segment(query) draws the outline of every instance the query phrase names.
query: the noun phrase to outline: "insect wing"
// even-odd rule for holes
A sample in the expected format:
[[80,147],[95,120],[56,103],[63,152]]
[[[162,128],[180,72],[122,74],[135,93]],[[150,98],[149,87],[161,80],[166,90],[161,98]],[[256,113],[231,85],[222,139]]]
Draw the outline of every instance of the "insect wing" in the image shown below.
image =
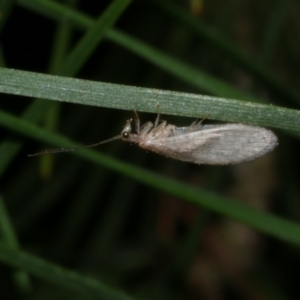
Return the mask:
[[161,139],[151,141],[148,145],[148,149],[173,158],[198,164],[207,164],[218,165],[233,164],[248,161],[261,156],[272,150],[277,144],[277,138],[271,131],[261,127],[238,124],[226,124],[224,125],[215,125],[199,126],[198,131],[193,130],[189,134],[189,127],[183,128],[178,128],[178,134],[175,129],[171,136]]

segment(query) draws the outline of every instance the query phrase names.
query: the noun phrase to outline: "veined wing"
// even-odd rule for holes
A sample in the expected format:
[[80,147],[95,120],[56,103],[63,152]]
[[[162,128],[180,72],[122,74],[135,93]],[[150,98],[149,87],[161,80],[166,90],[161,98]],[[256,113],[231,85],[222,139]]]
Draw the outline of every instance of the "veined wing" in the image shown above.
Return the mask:
[[180,160],[192,162],[198,164],[213,164],[218,165],[233,164],[251,160],[261,156],[272,150],[277,144],[277,138],[272,131],[266,129],[261,127],[239,124],[226,124],[224,125],[213,125],[201,126],[198,131],[188,133],[188,127],[183,130],[179,128],[180,131],[178,135],[175,128],[173,136],[166,138],[148,141],[144,147],[160,154]]

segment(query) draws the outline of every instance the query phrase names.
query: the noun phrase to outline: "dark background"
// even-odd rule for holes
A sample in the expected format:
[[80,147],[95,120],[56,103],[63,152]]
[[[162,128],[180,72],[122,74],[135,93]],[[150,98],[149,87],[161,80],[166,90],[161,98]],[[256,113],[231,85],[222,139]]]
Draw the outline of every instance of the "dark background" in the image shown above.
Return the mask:
[[[0,185],[1,193],[22,250],[69,269],[94,277],[135,297],[143,299],[299,299],[299,252],[297,247],[262,234],[246,226],[152,189],[125,177],[87,162],[67,153],[53,157],[29,159],[26,155],[50,147],[0,128],[1,140],[23,141],[23,148],[2,175]],[[297,222],[300,216],[299,195],[299,142],[286,133],[276,131],[281,144],[275,151],[255,161],[235,166],[221,167],[198,166],[168,159],[119,141],[102,146],[98,150],[117,158],[195,186],[208,189],[246,204]],[[243,52],[288,88],[299,90],[299,65],[300,5],[298,1],[224,1],[216,0],[204,1],[164,0],[168,5],[178,7],[192,18],[213,27],[239,51]],[[284,98],[266,85],[260,79],[218,46],[173,18],[154,1],[133,1],[114,27],[152,46],[233,86],[253,94],[271,104],[297,109],[300,103]],[[16,0],[9,16],[2,19],[1,46],[2,66],[42,73],[49,73],[57,22],[22,5]],[[208,93],[174,76],[116,44],[104,39],[76,77],[90,80],[194,93]],[[116,135],[121,131],[125,120],[132,116],[132,112],[62,103],[55,110],[55,126],[57,131],[83,144],[90,144]],[[29,297],[33,299],[93,298],[56,285],[37,277],[30,277],[31,287],[29,293],[18,288],[13,278],[14,269],[4,264],[0,264],[0,288],[3,299],[16,299]],[[20,116],[33,99],[1,94],[1,109]],[[75,9],[92,17],[98,17],[112,1],[79,1],[73,3]],[[191,119],[163,116],[166,120],[179,126],[191,124]],[[82,32],[74,28],[70,41],[70,50],[82,36]],[[156,118],[154,114],[140,113],[142,123]],[[40,125],[47,123],[47,117]]]

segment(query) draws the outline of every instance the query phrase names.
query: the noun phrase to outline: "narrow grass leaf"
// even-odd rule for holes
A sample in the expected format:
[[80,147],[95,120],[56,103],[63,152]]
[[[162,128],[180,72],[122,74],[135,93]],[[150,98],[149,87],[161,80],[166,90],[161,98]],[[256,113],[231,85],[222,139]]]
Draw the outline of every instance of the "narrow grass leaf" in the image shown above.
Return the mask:
[[[62,68],[57,70],[59,74],[74,76],[83,64],[88,58],[97,45],[102,39],[107,31],[114,23],[130,2],[130,0],[122,1],[124,0],[115,0],[106,10],[103,16],[101,15],[94,24],[94,25],[78,44],[71,54]],[[0,147],[0,175],[4,173],[6,169],[21,147],[22,143],[7,141],[3,141]],[[48,102],[40,102],[37,98],[26,110],[23,115],[24,119],[37,122],[41,119],[53,104]],[[37,4],[34,1],[29,4],[34,6],[43,1],[37,1]]]
[[[262,211],[258,211],[248,206],[204,190],[195,188],[177,181],[131,165],[117,160],[111,157],[92,150],[73,151],[72,153],[100,166],[107,168],[133,179],[157,189],[171,194],[186,201],[193,203],[248,225],[262,232],[280,239],[300,246],[300,225],[296,223],[277,217]],[[73,147],[77,144],[68,139],[53,133],[44,130],[34,125],[17,118],[7,113],[0,111],[0,125],[26,136],[57,147]]]
[[234,122],[240,122],[292,130],[300,130],[300,111],[270,105],[266,105],[229,99],[192,94],[143,88],[106,83],[61,77],[23,71],[0,68],[0,92],[4,93],[27,96],[74,103],[112,108],[152,112],[156,112],[158,104],[163,114],[180,115],[199,118],[209,114],[211,119]]
[[117,21],[120,16],[131,2],[131,0],[114,0],[106,10],[105,12],[101,14],[98,18],[93,24],[81,40],[72,51],[64,63],[62,68],[59,73],[62,75],[75,75],[85,63],[96,47],[106,34],[109,28]]
[[[4,244],[13,251],[19,251],[19,245],[17,237],[14,229],[11,223],[10,218],[6,209],[2,196],[0,196],[0,238],[3,244]],[[30,291],[31,287],[30,279],[27,273],[22,270],[15,270],[13,274],[14,281],[15,283],[15,287],[22,293],[26,293]]]
[[46,261],[32,255],[17,251],[13,251],[8,247],[0,243],[0,259],[2,262],[14,267],[19,267],[34,275],[38,276],[38,277],[55,284],[81,293],[82,295],[95,297],[99,299],[116,300],[130,300],[132,298],[124,293],[119,291],[114,288],[109,287],[100,281],[63,268],[55,264]]
[[[150,62],[181,79],[189,84],[207,92],[219,96],[236,98],[249,101],[262,102],[259,98],[249,94],[229,85],[222,81],[179,60],[163,52],[156,49],[129,35],[116,30],[111,29],[106,33],[106,38],[118,44]],[[33,0],[36,5],[32,5],[32,1],[26,0],[19,0],[20,4],[30,9],[56,20],[61,20],[64,15],[69,21],[83,29],[92,26],[93,22],[91,18],[61,4],[46,0]]]
[[[260,81],[280,97],[288,101],[299,105],[300,101],[300,93],[296,90],[286,86],[257,61],[251,58],[232,42],[221,32],[216,28],[207,23],[202,19],[197,18],[193,16],[174,3],[157,0],[150,0],[145,3],[153,5],[167,16],[172,18],[179,24],[184,26],[189,30],[195,32],[200,37],[205,39],[212,43],[216,48],[223,52],[234,61],[236,62],[246,70],[252,74],[256,79]],[[270,25],[271,36],[267,35],[268,41],[264,42],[269,44],[272,43],[269,39],[274,39],[273,34],[278,35],[278,29],[281,25],[285,12],[287,1],[283,1],[279,0],[278,8],[275,13],[274,20],[275,24]]]

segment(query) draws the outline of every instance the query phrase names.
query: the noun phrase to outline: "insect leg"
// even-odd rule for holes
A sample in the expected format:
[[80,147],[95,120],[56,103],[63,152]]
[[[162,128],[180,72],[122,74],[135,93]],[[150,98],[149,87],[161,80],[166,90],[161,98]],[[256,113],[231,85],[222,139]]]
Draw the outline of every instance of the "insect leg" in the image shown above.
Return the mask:
[[193,127],[197,127],[198,124],[202,122],[202,120],[201,119],[197,119],[191,123],[190,127],[192,128]]
[[135,125],[135,129],[136,133],[139,133],[140,131],[140,120],[137,112],[135,111],[137,110],[134,110],[135,120],[134,118]]
[[202,119],[198,120],[200,119],[198,119],[191,124],[190,126],[192,127],[196,127],[201,125],[203,121],[207,119],[208,117],[209,119],[210,114],[205,115]]
[[198,123],[199,124],[203,123],[202,122],[210,117],[210,114],[206,114]]
[[161,106],[157,105],[157,115],[156,119],[154,123],[154,127],[158,127],[157,126],[160,120],[160,107]]

